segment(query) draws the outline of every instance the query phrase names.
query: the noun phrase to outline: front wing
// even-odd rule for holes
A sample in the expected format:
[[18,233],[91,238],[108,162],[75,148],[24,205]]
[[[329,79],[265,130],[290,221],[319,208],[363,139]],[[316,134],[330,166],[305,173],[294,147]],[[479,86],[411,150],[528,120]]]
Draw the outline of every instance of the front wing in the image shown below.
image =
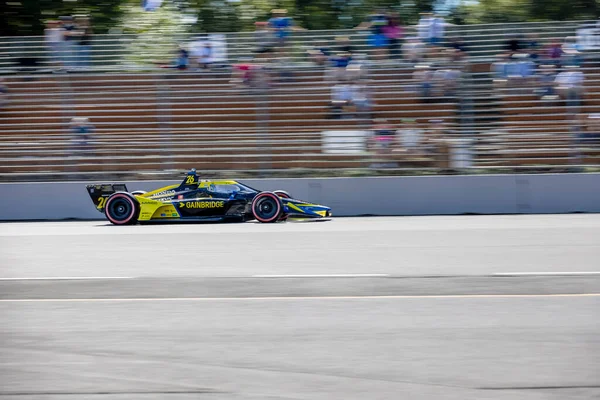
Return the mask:
[[283,208],[284,206],[284,211],[289,217],[294,218],[313,218],[318,219],[331,217],[331,208],[326,206],[315,204],[293,199],[282,198]]

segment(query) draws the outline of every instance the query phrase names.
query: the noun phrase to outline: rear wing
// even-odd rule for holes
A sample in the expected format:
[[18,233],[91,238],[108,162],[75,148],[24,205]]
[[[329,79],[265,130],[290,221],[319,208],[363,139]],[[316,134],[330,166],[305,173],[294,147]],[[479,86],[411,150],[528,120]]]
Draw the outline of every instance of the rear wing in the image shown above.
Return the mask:
[[86,189],[98,211],[104,212],[105,204],[107,200],[110,195],[116,192],[128,192],[127,188],[125,184],[93,184],[89,185],[86,185]]

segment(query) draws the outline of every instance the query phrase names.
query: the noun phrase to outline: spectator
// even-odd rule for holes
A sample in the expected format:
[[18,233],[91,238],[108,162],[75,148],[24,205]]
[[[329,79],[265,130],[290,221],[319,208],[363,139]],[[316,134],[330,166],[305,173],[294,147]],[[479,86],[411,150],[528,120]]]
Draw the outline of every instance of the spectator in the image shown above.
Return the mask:
[[566,103],[571,112],[577,112],[577,110],[580,106],[582,97],[584,90],[583,84],[584,80],[584,74],[575,66],[567,66],[563,71],[558,74],[555,80],[556,85],[556,89],[559,95]]
[[357,54],[352,57],[346,68],[346,74],[350,76],[353,81],[362,81],[366,80],[369,76],[369,71],[367,62],[366,55],[362,54]]
[[7,87],[4,83],[4,78],[0,77],[0,109],[4,108],[5,106],[8,102],[8,91]]
[[239,64],[233,65],[231,81],[229,82],[239,89],[252,89],[257,90],[261,93],[269,87],[271,83],[270,73],[264,60],[255,60],[249,59]]
[[256,44],[256,52],[260,54],[272,52],[275,45],[275,37],[274,33],[269,28],[269,23],[263,21],[261,22],[255,22],[255,31],[254,36]]
[[506,43],[505,49],[507,54],[506,53],[506,57],[510,59],[512,57],[516,54],[520,53],[522,49],[522,44],[519,35],[514,34],[510,37]]
[[336,37],[335,53],[332,53],[329,59],[330,65],[331,68],[327,69],[324,77],[326,81],[336,81],[345,79],[346,75],[346,68],[349,66],[353,59],[353,50],[348,37]]
[[424,44],[428,43],[430,32],[430,24],[432,17],[432,13],[421,13],[419,21],[417,25],[417,31],[418,39]]
[[556,92],[555,88],[556,84],[556,67],[551,64],[544,64],[539,67],[538,74],[536,75],[537,81],[537,85],[535,85],[539,88],[535,90],[536,94],[541,98],[545,100],[552,100],[556,98]]
[[508,84],[508,80],[507,65],[512,61],[511,57],[507,52],[504,58],[494,63],[490,67],[490,71],[493,75],[493,84],[495,89],[505,88]]
[[175,69],[184,70],[188,69],[189,65],[189,53],[187,49],[180,45],[178,48],[176,57],[171,64],[163,64],[159,62],[160,68],[171,68]]
[[383,10],[375,10],[372,14],[368,16],[368,20],[362,23],[354,29],[370,29],[371,33],[369,36],[368,41],[369,46],[373,49],[373,54],[375,59],[380,60],[386,57],[388,45],[388,39],[384,33],[384,27],[388,25],[388,20],[387,16]]
[[60,21],[48,21],[46,24],[46,28],[44,32],[45,36],[45,42],[47,53],[48,51],[50,65],[59,69],[62,67],[63,61],[63,57],[62,53],[63,49],[63,32],[61,28]]
[[336,43],[336,47],[339,52],[347,53],[351,58],[354,53],[354,49],[348,36],[339,36],[335,38]]
[[396,132],[400,139],[401,144],[404,151],[409,155],[418,155],[422,153],[423,149],[422,150],[423,130],[419,126],[416,120],[408,118],[402,120],[402,125],[403,127]]
[[288,43],[291,31],[296,30],[305,30],[302,28],[295,26],[293,19],[287,16],[287,10],[283,9],[272,9],[272,18],[269,19],[268,24],[269,29],[271,30],[274,36],[277,48],[281,54],[285,53]]
[[437,13],[430,18],[429,23],[428,43],[433,46],[439,46],[442,44],[445,34],[445,27],[447,24],[442,16]]
[[530,87],[531,81],[535,79],[534,77],[535,65],[532,61],[530,61],[527,55],[522,53],[506,53],[506,57],[503,61],[492,64],[491,71],[494,75],[494,84],[496,88],[513,87],[523,88]]
[[402,47],[402,53],[408,62],[415,64],[419,63],[423,60],[426,53],[425,47],[421,41],[416,37],[409,37]]
[[386,38],[388,45],[388,53],[392,59],[401,59],[401,50],[403,34],[403,30],[398,13],[393,12],[388,14],[387,18],[388,22],[382,29],[383,33]]
[[316,43],[315,46],[308,50],[307,49],[307,54],[310,60],[315,64],[319,66],[325,66],[328,64],[330,55],[331,55],[331,51],[324,41],[321,40]]
[[449,54],[450,54],[450,60],[453,62],[460,62],[465,60],[468,54],[467,48],[462,38],[456,37],[451,37],[450,42],[449,49],[451,50]]
[[82,117],[74,117],[71,121],[72,140],[73,155],[81,157],[87,155],[91,152],[91,144],[94,128],[89,122],[88,118]]
[[422,101],[429,102],[431,98],[432,94],[433,84],[433,72],[429,65],[425,65],[421,64],[415,66],[415,70],[413,74],[413,79],[415,82],[417,87],[417,91]]
[[433,82],[433,94],[437,97],[455,97],[457,93],[457,90],[461,76],[461,71],[456,67],[452,67],[454,68],[436,70],[433,74],[432,80]]
[[77,34],[75,37],[77,41],[76,45],[77,63],[77,67],[82,68],[88,68],[90,63],[91,41],[92,30],[90,24],[89,17],[85,16],[81,16],[76,18],[76,30]]
[[256,70],[256,66],[254,66],[249,60],[239,64],[233,65],[232,72],[230,83],[239,89],[246,89],[252,87],[253,79],[253,74]]
[[395,132],[391,124],[386,120],[382,118],[374,120],[375,124],[373,128],[373,135],[371,141],[370,148],[375,151],[376,154],[381,155],[388,155],[392,152],[395,139]]
[[213,61],[213,50],[210,41],[206,41],[202,47],[199,54],[197,59],[198,67],[204,69],[209,69]]
[[340,68],[345,69],[350,63],[352,59],[352,54],[347,52],[340,51],[334,55],[330,58],[331,63],[334,68]]
[[352,103],[355,109],[357,117],[363,119],[368,120],[372,120],[372,112],[373,102],[372,91],[370,87],[362,80],[358,80],[356,84],[353,85],[352,90]]
[[180,70],[185,70],[188,68],[189,64],[189,53],[184,47],[180,47],[178,50],[178,56],[176,60],[176,63],[175,68],[179,69]]
[[547,57],[549,62],[557,66],[561,66],[561,60],[563,53],[562,46],[560,42],[560,38],[555,38],[549,45],[547,49]]
[[353,87],[349,83],[349,79],[347,76],[336,82],[331,91],[330,117],[336,119],[345,118],[350,115],[349,111],[353,105]]
[[565,59],[564,65],[571,65],[581,67],[583,60],[580,51],[580,46],[577,42],[577,38],[573,36],[568,36],[570,37],[566,37],[561,49]]
[[76,66],[76,44],[77,38],[79,34],[76,29],[76,26],[73,21],[73,17],[69,16],[60,17],[61,23],[61,28],[63,39],[61,43],[63,64],[67,69],[71,69]]
[[526,50],[529,57],[535,63],[539,62],[541,46],[540,45],[537,34],[528,34],[526,42]]

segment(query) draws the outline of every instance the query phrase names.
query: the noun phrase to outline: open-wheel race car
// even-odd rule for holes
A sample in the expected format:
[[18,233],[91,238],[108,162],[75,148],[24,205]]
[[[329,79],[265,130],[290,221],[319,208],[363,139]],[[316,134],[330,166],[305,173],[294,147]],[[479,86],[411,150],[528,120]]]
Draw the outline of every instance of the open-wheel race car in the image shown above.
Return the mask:
[[170,185],[149,192],[128,190],[125,184],[92,184],[85,186],[97,210],[105,214],[107,219],[115,225],[128,225],[147,222],[192,221],[216,222],[223,221],[244,221],[255,220],[265,223],[271,223],[291,219],[328,219],[331,215],[331,208],[294,199],[287,192],[280,190],[272,191],[259,191],[234,180],[200,180],[195,170],[191,170],[181,184]]

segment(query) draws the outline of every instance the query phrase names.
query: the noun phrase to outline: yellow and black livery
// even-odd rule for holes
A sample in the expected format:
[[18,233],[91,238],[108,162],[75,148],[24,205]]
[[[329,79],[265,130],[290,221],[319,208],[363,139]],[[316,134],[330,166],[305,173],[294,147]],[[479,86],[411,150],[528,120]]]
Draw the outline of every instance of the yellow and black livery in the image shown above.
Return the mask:
[[86,188],[97,210],[105,214],[107,219],[115,225],[127,225],[146,222],[193,221],[219,222],[224,221],[244,221],[255,220],[266,223],[284,221],[289,218],[312,219],[327,219],[332,215],[329,207],[294,199],[285,191],[259,191],[235,180],[200,180],[195,170],[191,170],[180,184],[166,186],[149,192],[137,191],[129,192],[125,184],[88,184]]

